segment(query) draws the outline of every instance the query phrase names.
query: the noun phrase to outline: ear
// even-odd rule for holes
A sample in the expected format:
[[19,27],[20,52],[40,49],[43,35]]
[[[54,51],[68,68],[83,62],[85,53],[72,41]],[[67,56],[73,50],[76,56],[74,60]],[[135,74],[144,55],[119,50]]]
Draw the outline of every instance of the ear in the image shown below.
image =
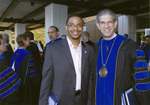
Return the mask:
[[57,30],[57,34],[59,37],[59,32]]
[[67,24],[65,27],[67,31]]
[[115,29],[116,29],[118,22],[119,21],[115,21],[114,26],[115,24]]
[[96,23],[96,25],[98,28],[99,30],[100,28],[99,23]]

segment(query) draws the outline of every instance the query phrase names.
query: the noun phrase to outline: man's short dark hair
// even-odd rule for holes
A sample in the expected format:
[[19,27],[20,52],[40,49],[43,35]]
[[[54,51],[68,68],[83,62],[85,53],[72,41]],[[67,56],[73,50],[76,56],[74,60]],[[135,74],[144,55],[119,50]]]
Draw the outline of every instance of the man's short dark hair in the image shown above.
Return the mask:
[[124,36],[128,37],[128,34],[124,34]]
[[58,33],[59,31],[59,29],[55,26],[51,26],[48,28],[55,28]]
[[34,40],[34,34],[31,32],[29,31],[27,31],[22,34],[26,34],[29,38],[30,40]]
[[146,38],[148,38],[146,37],[150,38],[150,35],[146,35],[145,39]]
[[79,17],[82,21],[82,22],[84,26],[84,22],[82,18],[82,17],[76,14],[72,14],[74,15],[70,15],[66,21],[66,25],[67,25],[70,18],[75,17]]

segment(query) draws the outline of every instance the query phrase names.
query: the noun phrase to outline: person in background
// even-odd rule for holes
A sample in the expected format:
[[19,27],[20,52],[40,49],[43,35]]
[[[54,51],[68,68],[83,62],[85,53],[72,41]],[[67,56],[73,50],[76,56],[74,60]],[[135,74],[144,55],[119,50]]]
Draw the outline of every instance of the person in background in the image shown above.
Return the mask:
[[150,72],[150,35],[147,35],[145,38],[145,45],[143,49],[145,54],[148,65],[148,69]]
[[19,103],[21,99],[20,98],[21,92],[20,94],[21,80],[16,73],[12,68],[12,67],[9,66],[5,60],[5,59],[2,55],[3,53],[7,51],[7,44],[4,40],[2,35],[0,33],[0,105],[20,105]]
[[[59,35],[59,29],[55,26],[50,26],[48,30],[48,36],[51,41],[48,42],[45,47],[43,54],[44,55],[47,45],[54,42],[61,40],[63,39],[58,37]],[[43,57],[43,59],[44,59],[44,58]]]
[[41,63],[40,60],[41,62],[40,57],[40,53],[43,53],[43,51],[40,44],[36,41],[34,39],[34,34],[32,32],[28,31],[25,31],[27,32],[23,32],[26,34],[27,34],[27,35],[30,39],[30,47],[29,45],[26,49],[33,54],[34,52],[34,56],[35,60],[39,61],[38,62],[38,64]]
[[13,54],[11,61],[11,65],[14,69],[17,74],[18,74],[21,79],[23,86],[21,90],[22,90],[22,93],[20,105],[37,105],[37,100],[34,99],[37,97],[33,96],[36,94],[36,91],[35,91],[37,87],[37,79],[38,79],[36,75],[37,75],[35,66],[35,62],[33,58],[31,53],[25,49],[30,45],[30,40],[28,36],[25,34],[21,34],[17,36],[16,40],[19,46],[19,47]]
[[125,37],[128,37],[128,34],[124,34]]
[[95,47],[95,43],[90,40],[90,34],[86,31],[85,30],[82,34],[82,41],[83,41],[88,44],[92,46],[94,49]]
[[40,45],[43,51],[44,47],[41,40],[40,42],[39,40],[39,42]]
[[66,39],[66,35],[61,35],[60,38],[64,39],[65,37]]
[[146,44],[146,45],[144,49],[144,51],[148,65],[148,69],[150,72],[150,43]]
[[9,43],[9,35],[5,33],[2,33],[3,38],[7,45],[7,51],[2,54],[2,55],[5,59],[8,65],[10,66],[11,60],[12,54],[13,56],[13,51],[12,47]]
[[145,41],[145,37],[143,37],[143,41],[142,39],[140,47],[144,52],[144,48],[146,44]]
[[145,43],[148,44],[150,43],[150,35],[147,35],[145,38]]
[[39,76],[39,77],[41,81],[42,75],[41,71],[42,73],[42,63],[40,55],[40,51],[35,40],[34,39],[34,34],[32,32],[28,31],[23,33],[26,34],[29,38],[30,40],[30,44],[31,45],[27,46],[26,50],[28,50],[32,55],[35,62],[36,71],[38,76]]
[[137,105],[148,105],[150,102],[150,79],[149,72],[147,69],[147,63],[145,59],[145,55],[143,51],[141,50],[140,49],[136,42],[135,42],[127,37],[120,35],[115,33],[115,29],[117,26],[117,21],[116,14],[112,11],[108,9],[103,9],[97,14],[96,19],[96,25],[103,35],[103,39],[102,39],[96,44],[99,45],[99,50],[97,60],[97,75],[96,96],[96,105],[125,105],[124,102],[124,92],[129,89],[132,88],[137,101]]
[[142,48],[142,49],[145,53],[144,49],[145,51],[145,46],[150,43],[150,35],[148,35],[143,39],[145,39],[145,43],[142,44],[144,45],[139,48],[143,47]]
[[48,36],[51,41],[50,41],[47,43],[43,52],[43,55],[42,62],[44,62],[44,57],[45,51],[47,47],[47,45],[57,41],[62,40],[63,39],[58,37],[59,35],[59,29],[55,26],[50,26],[48,30]]
[[59,29],[55,26],[50,26],[48,30],[48,36],[51,41],[46,44],[46,45],[59,40],[62,40],[62,38],[59,38]]
[[59,101],[59,105],[92,105],[93,99],[92,95],[93,89],[92,90],[93,84],[93,80],[94,70],[93,63],[94,59],[93,54],[94,56],[94,51],[92,47],[89,45],[81,41],[81,37],[84,25],[82,18],[76,15],[72,15],[67,19],[66,24],[66,29],[68,33],[67,37],[65,39],[58,41],[54,43],[48,44],[45,53],[45,59],[42,72],[42,80],[40,94],[39,101],[39,105],[46,105],[48,104],[49,94],[53,94],[55,98]]
[[37,43],[34,39],[34,34],[32,32],[28,31],[23,33],[24,34],[30,39],[30,45],[26,47],[26,50],[30,52],[32,57],[34,61],[36,73],[36,78],[38,82],[38,85],[36,85],[37,87],[33,90],[37,91],[34,93],[37,93],[33,95],[36,95],[34,97],[36,102],[38,103],[38,100],[40,88],[42,76],[42,61],[40,56],[40,52],[41,52],[38,47],[37,44]]

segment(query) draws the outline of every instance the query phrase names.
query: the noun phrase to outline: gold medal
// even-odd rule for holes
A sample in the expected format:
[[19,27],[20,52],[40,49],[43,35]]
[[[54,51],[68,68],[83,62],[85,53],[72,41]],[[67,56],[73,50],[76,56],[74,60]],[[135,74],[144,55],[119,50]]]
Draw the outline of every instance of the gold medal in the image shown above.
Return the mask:
[[99,73],[100,77],[105,78],[107,76],[108,72],[106,68],[105,67],[101,67],[103,68],[100,68]]
[[101,45],[101,55],[102,63],[103,67],[101,69],[100,67],[99,73],[100,77],[105,78],[107,76],[108,72],[107,68],[106,70],[106,65],[111,53],[113,47],[116,39],[118,37],[116,36],[113,42],[108,55],[104,64],[103,59],[103,55],[102,46],[103,40],[102,38]]

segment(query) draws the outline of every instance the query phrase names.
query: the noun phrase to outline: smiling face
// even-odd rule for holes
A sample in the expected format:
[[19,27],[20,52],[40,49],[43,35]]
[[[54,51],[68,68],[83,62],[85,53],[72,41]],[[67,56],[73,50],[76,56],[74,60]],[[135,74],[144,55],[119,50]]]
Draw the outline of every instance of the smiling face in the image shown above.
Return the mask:
[[96,24],[98,28],[102,33],[105,40],[109,40],[113,37],[115,32],[115,28],[117,27],[117,21],[113,21],[113,16],[111,15],[106,14],[99,17],[100,22],[96,23]]
[[80,40],[81,34],[82,36],[83,26],[83,22],[81,18],[79,17],[74,16],[76,17],[71,17],[68,21],[67,26],[66,24],[66,29],[68,33],[68,38],[71,40]]

